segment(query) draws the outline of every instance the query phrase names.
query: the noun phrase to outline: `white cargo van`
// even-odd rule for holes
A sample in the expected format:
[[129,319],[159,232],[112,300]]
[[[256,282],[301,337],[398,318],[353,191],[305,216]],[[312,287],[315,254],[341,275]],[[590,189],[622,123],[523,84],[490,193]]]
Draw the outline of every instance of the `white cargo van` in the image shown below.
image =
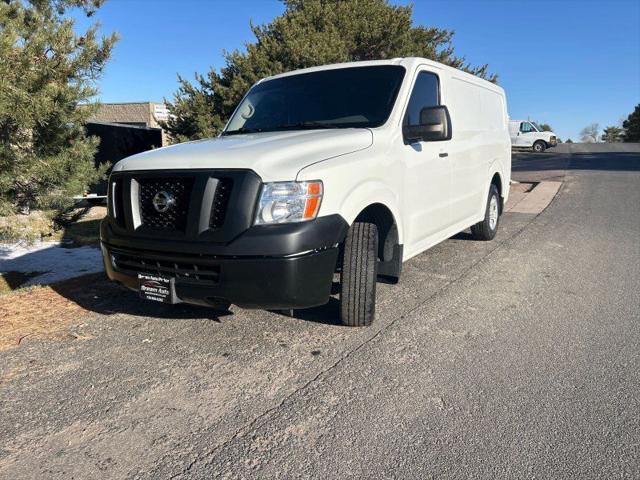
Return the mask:
[[370,325],[374,318],[377,279],[396,282],[401,275],[402,263],[468,227],[476,240],[493,240],[510,187],[511,153],[504,89],[464,72],[419,57],[332,65],[297,71],[262,79],[249,90],[218,138],[185,143],[135,155],[116,163],[110,178],[108,216],[101,224],[101,243],[108,277],[136,290],[146,299],[169,303],[187,302],[226,308],[232,303],[246,308],[293,309],[324,305],[333,293],[339,293],[341,321],[350,326]]
[[509,130],[512,146],[518,149],[523,148],[530,149],[536,153],[542,153],[548,148],[557,146],[557,138],[555,132],[544,131],[534,122],[523,120],[509,120]]

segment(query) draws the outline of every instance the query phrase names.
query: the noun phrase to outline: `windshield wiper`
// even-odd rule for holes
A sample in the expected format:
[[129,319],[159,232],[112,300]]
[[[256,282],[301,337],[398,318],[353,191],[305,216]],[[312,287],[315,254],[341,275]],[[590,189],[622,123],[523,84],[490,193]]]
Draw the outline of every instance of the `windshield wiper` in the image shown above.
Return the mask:
[[301,129],[299,130],[308,129],[331,129],[340,128],[339,125],[327,122],[306,121],[292,124],[281,125],[276,127],[270,128],[270,130],[294,130]]
[[242,127],[239,128],[234,130],[227,130],[222,132],[221,135],[223,136],[241,134],[253,133],[262,132],[265,130],[263,129],[258,128],[254,129],[250,129]]
[[237,129],[225,131],[220,134],[224,136],[242,134],[264,132],[270,132],[292,130],[330,129],[342,128],[339,125],[325,122],[307,121],[309,122],[302,122],[291,124],[282,125],[270,127],[250,129],[249,128],[241,127]]

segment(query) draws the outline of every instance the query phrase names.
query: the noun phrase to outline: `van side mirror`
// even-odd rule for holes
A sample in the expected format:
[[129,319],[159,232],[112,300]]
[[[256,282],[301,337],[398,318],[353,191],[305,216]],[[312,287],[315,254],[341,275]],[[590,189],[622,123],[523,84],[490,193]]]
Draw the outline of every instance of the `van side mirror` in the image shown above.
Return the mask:
[[405,143],[409,144],[419,141],[439,141],[450,140],[452,136],[451,121],[447,106],[433,106],[423,108],[420,112],[420,124],[416,125],[403,125],[403,135]]

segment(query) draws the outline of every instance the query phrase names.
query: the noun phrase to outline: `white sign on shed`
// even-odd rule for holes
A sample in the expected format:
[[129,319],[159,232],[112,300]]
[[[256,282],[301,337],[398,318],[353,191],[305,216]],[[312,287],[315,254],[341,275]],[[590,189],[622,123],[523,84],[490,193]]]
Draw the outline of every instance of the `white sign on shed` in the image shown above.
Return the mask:
[[153,106],[153,115],[156,120],[156,121],[163,122],[167,121],[169,118],[169,111],[166,105],[164,104],[156,104],[154,105]]

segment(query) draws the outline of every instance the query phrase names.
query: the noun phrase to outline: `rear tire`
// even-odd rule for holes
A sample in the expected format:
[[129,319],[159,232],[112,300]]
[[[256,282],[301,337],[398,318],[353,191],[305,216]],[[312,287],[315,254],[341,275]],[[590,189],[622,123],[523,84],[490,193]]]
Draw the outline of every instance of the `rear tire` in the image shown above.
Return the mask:
[[497,188],[493,183],[490,188],[485,210],[485,215],[484,220],[472,226],[471,229],[472,237],[476,240],[487,241],[492,240],[495,236],[499,225],[500,215],[500,196]]
[[349,230],[344,244],[340,288],[340,317],[343,325],[356,327],[372,325],[375,315],[376,283],[377,273],[378,233],[375,223],[355,222]]
[[543,153],[546,149],[546,145],[544,141],[539,141],[541,140],[537,141],[533,144],[532,151],[535,153]]

